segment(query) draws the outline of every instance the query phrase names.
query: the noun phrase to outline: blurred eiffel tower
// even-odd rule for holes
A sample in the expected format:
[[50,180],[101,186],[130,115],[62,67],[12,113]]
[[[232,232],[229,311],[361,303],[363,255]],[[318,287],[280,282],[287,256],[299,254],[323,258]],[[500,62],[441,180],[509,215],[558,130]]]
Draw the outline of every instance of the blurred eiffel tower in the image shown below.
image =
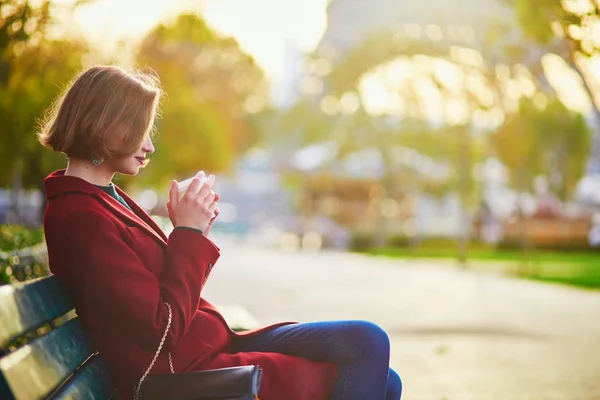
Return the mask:
[[505,38],[518,39],[519,29],[511,9],[497,0],[421,0],[417,1],[395,0],[331,0],[328,6],[328,27],[317,49],[317,53],[334,58],[339,57],[347,50],[359,44],[368,35],[384,30],[391,30],[395,38],[408,40],[437,42],[441,45],[459,45],[484,51],[486,34],[497,23],[509,28]]

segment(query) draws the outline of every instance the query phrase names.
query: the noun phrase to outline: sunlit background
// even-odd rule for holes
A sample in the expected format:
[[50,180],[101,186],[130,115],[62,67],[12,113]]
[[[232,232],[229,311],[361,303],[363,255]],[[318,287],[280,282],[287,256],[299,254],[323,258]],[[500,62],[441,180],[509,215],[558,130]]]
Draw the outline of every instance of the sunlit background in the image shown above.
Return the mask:
[[[91,64],[111,63],[156,71],[165,90],[152,163],[136,177],[116,176],[114,182],[133,196],[169,233],[172,228],[165,207],[170,179],[184,180],[200,170],[216,174],[221,213],[211,233],[216,241],[240,257],[224,265],[246,265],[256,258],[286,265],[251,264],[261,272],[288,271],[290,279],[260,281],[250,273],[224,271],[212,286],[219,301],[241,303],[265,322],[282,318],[364,318],[377,320],[392,331],[393,361],[406,378],[407,399],[600,399],[600,365],[597,321],[600,316],[600,5],[598,0],[120,0],[0,0],[0,265],[4,284],[45,274],[43,232],[44,176],[65,165],[66,159],[41,148],[35,139],[36,120],[76,73]],[[244,279],[274,294],[271,301],[239,294]],[[297,284],[303,280],[318,281],[323,294],[308,296]],[[32,251],[41,261],[31,267],[20,260]],[[565,336],[553,337],[557,325]]]
[[[72,24],[68,29],[81,33],[101,51],[112,52],[119,41],[137,42],[158,23],[174,18],[185,11],[200,12],[210,26],[216,31],[236,39],[242,49],[254,57],[270,79],[275,82],[285,78],[287,69],[295,67],[290,64],[290,53],[311,53],[318,44],[326,28],[326,0],[309,0],[300,2],[268,0],[249,1],[237,0],[176,0],[172,1],[154,0],[147,1],[135,0],[124,2],[108,0],[99,2],[93,2],[70,13],[69,19]],[[74,0],[61,0],[57,4],[72,4]]]

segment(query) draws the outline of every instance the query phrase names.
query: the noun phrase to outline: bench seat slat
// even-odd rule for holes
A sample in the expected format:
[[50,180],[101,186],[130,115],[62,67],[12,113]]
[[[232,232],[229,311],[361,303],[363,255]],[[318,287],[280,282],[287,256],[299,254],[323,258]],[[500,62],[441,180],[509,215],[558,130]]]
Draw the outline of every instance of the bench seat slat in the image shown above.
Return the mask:
[[0,372],[11,390],[14,397],[20,400],[29,400],[45,398],[60,385],[86,360],[93,354],[93,349],[86,337],[77,319],[73,319],[39,338],[0,359]]
[[46,277],[23,284],[8,285],[0,286],[0,349],[4,349],[12,339],[29,332],[62,315],[73,309],[73,305],[65,295],[59,285],[55,277]]
[[53,400],[66,400],[70,399],[93,400],[106,400],[110,398],[116,390],[112,384],[107,372],[106,368],[100,357],[94,356],[72,376],[53,398]]

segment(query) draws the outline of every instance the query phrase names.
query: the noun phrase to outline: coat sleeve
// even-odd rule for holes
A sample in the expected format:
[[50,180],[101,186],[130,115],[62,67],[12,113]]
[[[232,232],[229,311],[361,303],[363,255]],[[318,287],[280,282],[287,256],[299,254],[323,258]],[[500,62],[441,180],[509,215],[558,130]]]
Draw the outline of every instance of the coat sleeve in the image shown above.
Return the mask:
[[176,229],[170,235],[167,244],[165,266],[162,276],[158,277],[146,268],[142,261],[121,237],[120,229],[110,219],[94,211],[82,210],[73,212],[66,218],[64,227],[70,248],[66,255],[67,262],[63,272],[70,283],[76,286],[75,301],[85,318],[85,313],[93,314],[148,349],[155,349],[163,335],[168,319],[168,308],[163,302],[170,303],[172,310],[172,323],[165,346],[169,348],[177,343],[184,337],[198,306],[203,282],[219,256],[219,251],[210,240],[200,233],[192,230]]

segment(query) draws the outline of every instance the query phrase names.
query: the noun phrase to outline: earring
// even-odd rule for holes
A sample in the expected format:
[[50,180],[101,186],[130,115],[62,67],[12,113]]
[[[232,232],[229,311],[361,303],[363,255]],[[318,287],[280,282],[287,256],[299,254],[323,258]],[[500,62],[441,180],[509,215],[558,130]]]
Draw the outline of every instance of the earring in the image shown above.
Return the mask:
[[101,164],[104,160],[103,158],[98,159],[94,158],[91,158],[91,162],[95,165],[96,165],[96,166]]

